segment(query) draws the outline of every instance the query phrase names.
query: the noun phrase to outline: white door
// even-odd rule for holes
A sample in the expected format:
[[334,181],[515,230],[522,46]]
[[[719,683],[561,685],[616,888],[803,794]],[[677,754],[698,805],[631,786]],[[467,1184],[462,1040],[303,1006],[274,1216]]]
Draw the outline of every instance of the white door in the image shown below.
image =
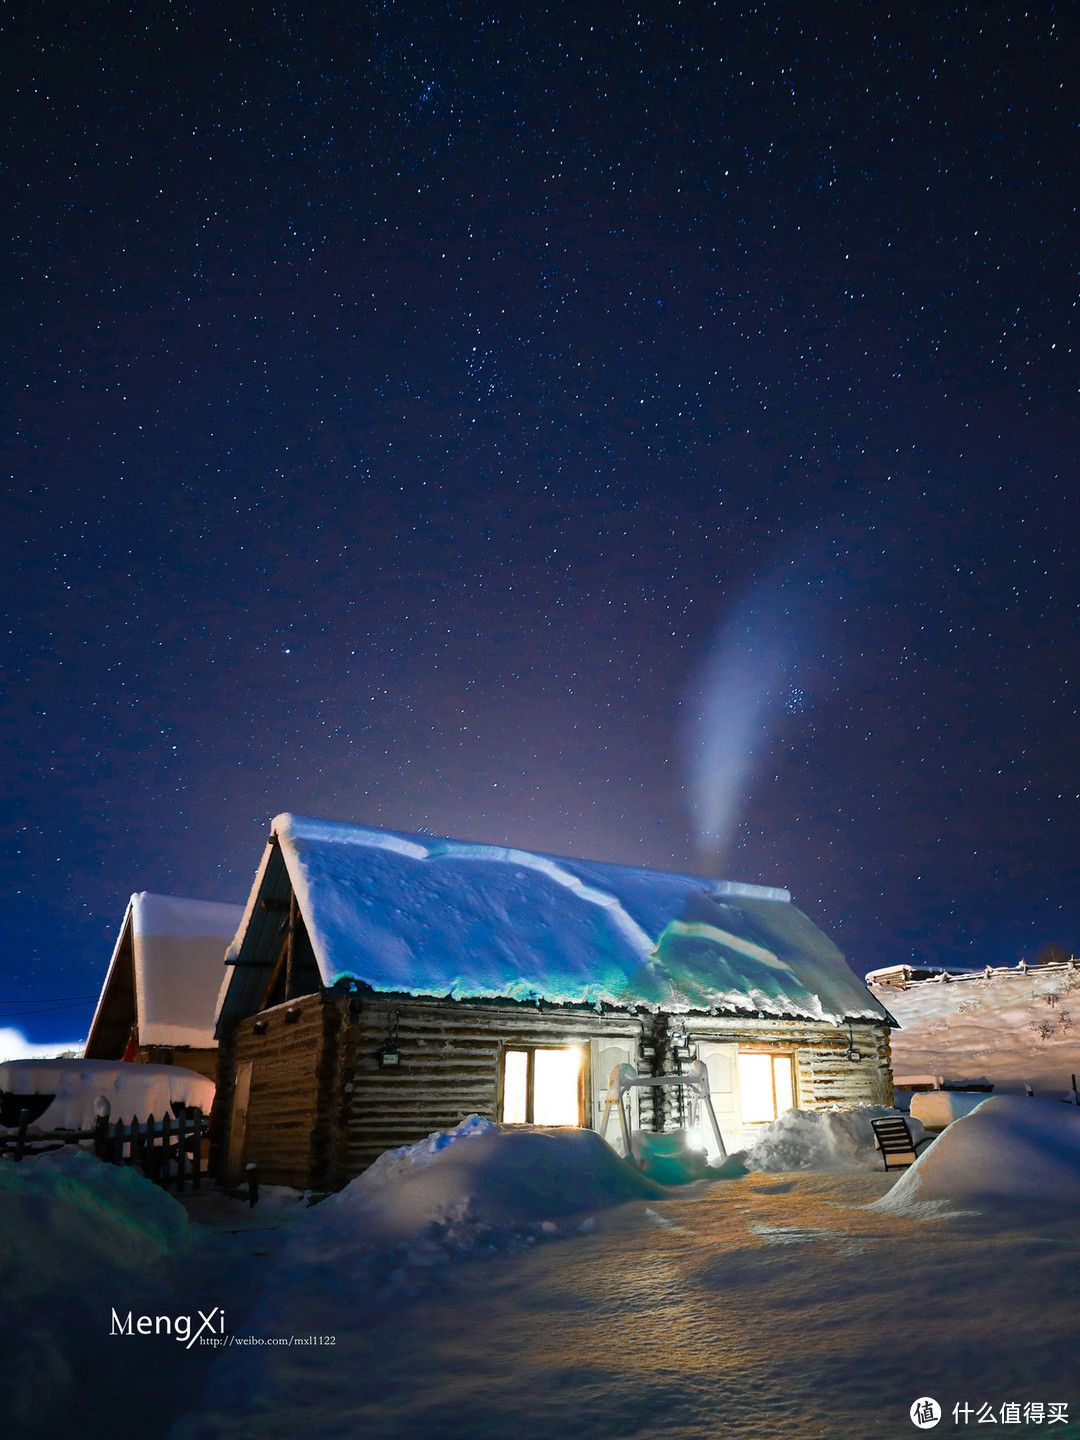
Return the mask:
[[[636,1041],[602,1038],[591,1041],[592,1064],[592,1103],[591,1128],[600,1132],[620,1155],[625,1155],[625,1146],[622,1136],[618,1109],[614,1106],[608,1111],[605,1124],[606,1100],[611,1072],[622,1064],[639,1065]],[[624,1100],[631,1133],[639,1127],[639,1090],[630,1090]]]
[[[697,1044],[697,1058],[705,1064],[709,1077],[710,1095],[718,1123],[728,1152],[742,1148],[742,1123],[738,1093],[737,1044],[704,1041]],[[699,1124],[710,1164],[719,1157],[707,1112],[699,1114]]]

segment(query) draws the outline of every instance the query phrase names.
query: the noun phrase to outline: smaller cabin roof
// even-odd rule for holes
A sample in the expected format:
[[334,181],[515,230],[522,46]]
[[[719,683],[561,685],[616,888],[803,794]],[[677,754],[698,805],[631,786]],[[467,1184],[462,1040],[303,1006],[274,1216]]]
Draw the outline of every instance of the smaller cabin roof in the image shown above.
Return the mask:
[[141,892],[131,895],[90,1029],[86,1052],[89,1058],[121,1058],[134,1023],[142,1045],[206,1048],[215,1046],[214,1024],[226,950],[245,912],[237,905]]
[[234,967],[223,988],[219,1024],[257,1012],[280,944],[290,891],[295,894],[312,954],[312,982],[328,987],[352,979],[379,992],[465,999],[503,999],[770,1015],[836,1022],[857,1018],[888,1019],[884,1009],[849,968],[839,950],[791,901],[783,889],[737,883],[303,818],[278,815],[227,963]]

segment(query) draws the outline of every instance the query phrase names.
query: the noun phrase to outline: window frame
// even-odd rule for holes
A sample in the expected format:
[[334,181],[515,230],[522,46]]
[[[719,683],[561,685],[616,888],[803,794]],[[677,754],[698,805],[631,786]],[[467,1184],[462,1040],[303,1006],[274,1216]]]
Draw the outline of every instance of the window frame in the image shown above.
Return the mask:
[[[787,1059],[791,1070],[791,1084],[792,1108],[798,1108],[798,1068],[796,1051],[778,1047],[759,1045],[748,1046],[738,1045],[735,1058],[739,1084],[739,1098],[740,1124],[745,1127],[773,1124],[780,1116],[777,1100],[775,1060],[780,1059]],[[746,1120],[742,1115],[742,1076],[738,1072],[738,1062],[743,1055],[769,1055],[773,1062],[770,1066],[770,1075],[774,1113],[771,1120]]]
[[[534,1119],[536,1052],[577,1052],[580,1059],[578,1071],[577,1098],[578,1119],[572,1128],[588,1129],[587,1120],[589,1113],[589,1054],[586,1042],[571,1041],[561,1044],[524,1044],[508,1041],[501,1046],[498,1065],[497,1109],[498,1123],[512,1125],[531,1125],[537,1123]],[[509,1053],[525,1053],[527,1057],[526,1068],[526,1117],[524,1121],[507,1121],[504,1116],[505,1104],[506,1058]]]

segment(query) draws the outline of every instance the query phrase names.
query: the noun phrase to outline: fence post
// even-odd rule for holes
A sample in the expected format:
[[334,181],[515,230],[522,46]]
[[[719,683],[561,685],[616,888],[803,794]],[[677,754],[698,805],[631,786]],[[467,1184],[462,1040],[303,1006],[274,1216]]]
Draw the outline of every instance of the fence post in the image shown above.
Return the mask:
[[258,1176],[257,1167],[254,1162],[249,1162],[245,1167],[248,1192],[249,1208],[253,1208],[258,1201]]
[[133,1169],[142,1169],[144,1149],[140,1144],[142,1137],[138,1116],[133,1116],[129,1128],[129,1134],[130,1142],[129,1146],[130,1164]]
[[152,1113],[147,1117],[146,1128],[148,1150],[144,1167],[144,1173],[148,1179],[153,1179],[156,1168],[155,1133],[155,1118]]
[[159,1181],[163,1187],[168,1188],[169,1180],[168,1170],[170,1157],[170,1143],[172,1131],[172,1118],[167,1110],[162,1117],[162,1138],[161,1167]]
[[181,1110],[177,1118],[177,1160],[176,1193],[181,1194],[185,1191],[186,1174],[187,1116],[186,1105]]
[[193,1190],[200,1190],[201,1180],[203,1119],[201,1109],[196,1108],[194,1112],[193,1176],[192,1183]]
[[14,1160],[19,1161],[24,1159],[29,1112],[27,1108],[20,1110]]

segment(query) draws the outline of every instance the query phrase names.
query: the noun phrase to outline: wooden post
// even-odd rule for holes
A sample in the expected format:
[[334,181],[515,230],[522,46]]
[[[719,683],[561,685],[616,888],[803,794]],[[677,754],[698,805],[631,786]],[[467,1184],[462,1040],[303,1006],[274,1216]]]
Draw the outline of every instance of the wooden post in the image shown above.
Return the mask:
[[129,1126],[129,1162],[132,1168],[140,1169],[140,1148],[145,1154],[145,1148],[140,1146],[141,1135],[139,1122],[137,1116],[133,1116]]
[[21,1161],[24,1157],[26,1145],[26,1138],[29,1120],[29,1111],[26,1107],[20,1110],[14,1157],[16,1161]]
[[97,1115],[93,1130],[93,1147],[95,1157],[102,1161],[106,1160],[107,1137],[109,1124],[108,1113]]
[[201,1180],[202,1146],[202,1133],[203,1119],[201,1109],[196,1108],[193,1113],[194,1122],[193,1129],[193,1157],[192,1190],[200,1190]]
[[156,1172],[157,1164],[156,1136],[155,1132],[156,1126],[155,1118],[152,1113],[147,1117],[146,1128],[148,1150],[144,1172],[148,1179],[153,1179]]
[[245,1167],[249,1204],[249,1208],[253,1208],[258,1201],[258,1176],[257,1167],[254,1162],[249,1162]]
[[160,1182],[164,1187],[168,1189],[169,1179],[168,1169],[171,1151],[170,1145],[172,1132],[172,1118],[167,1110],[162,1119],[162,1144]]
[[183,1107],[177,1119],[177,1160],[176,1193],[184,1193],[186,1177],[186,1149],[188,1137],[187,1130],[187,1116],[186,1107]]

